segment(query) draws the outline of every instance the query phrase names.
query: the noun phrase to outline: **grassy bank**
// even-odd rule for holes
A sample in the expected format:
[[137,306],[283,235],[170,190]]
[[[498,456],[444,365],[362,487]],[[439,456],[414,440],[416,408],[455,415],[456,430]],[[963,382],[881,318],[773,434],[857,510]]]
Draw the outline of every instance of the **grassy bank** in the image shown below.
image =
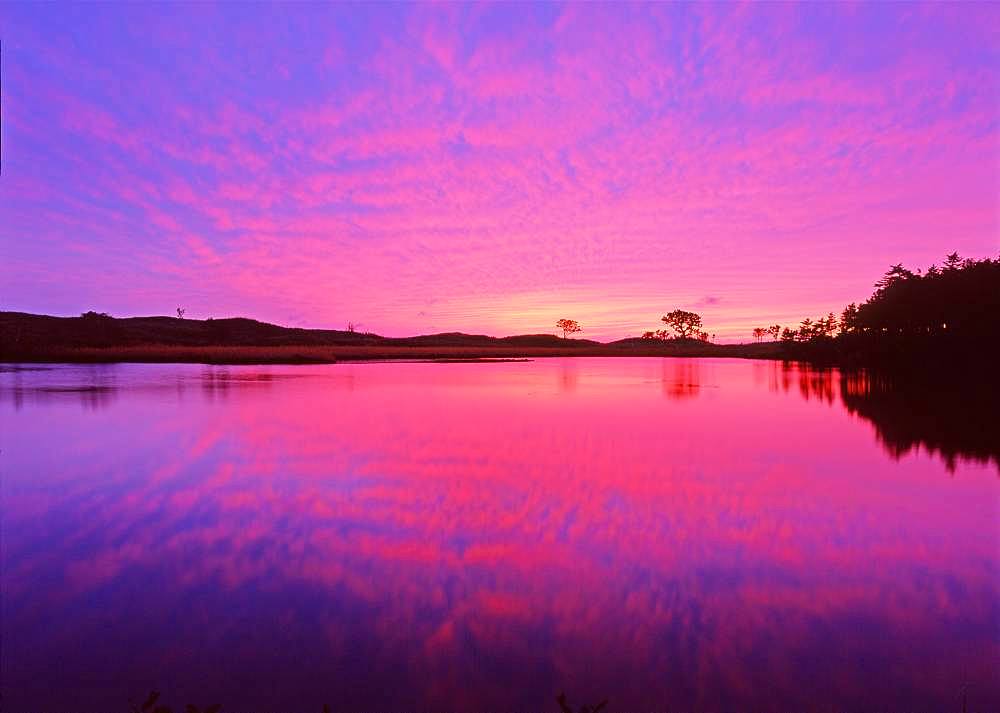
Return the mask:
[[64,347],[7,355],[1,361],[16,362],[106,363],[124,362],[157,363],[261,364],[310,364],[386,360],[463,360],[598,356],[605,357],[708,357],[779,358],[777,344],[740,345],[686,344],[666,343],[640,346],[621,346],[611,345],[552,347],[514,346],[448,346],[341,345],[327,346],[280,345],[255,346],[197,345],[134,345],[99,347]]

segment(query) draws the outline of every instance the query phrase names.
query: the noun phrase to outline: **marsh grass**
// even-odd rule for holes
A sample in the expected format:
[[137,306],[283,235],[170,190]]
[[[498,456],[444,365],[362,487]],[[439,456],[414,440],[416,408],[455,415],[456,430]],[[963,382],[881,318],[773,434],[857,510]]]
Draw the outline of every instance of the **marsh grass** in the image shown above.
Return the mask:
[[33,354],[21,355],[19,362],[104,363],[128,362],[151,363],[262,364],[319,364],[360,361],[401,360],[465,361],[478,360],[508,360],[555,357],[586,356],[618,357],[645,356],[777,358],[777,348],[769,344],[755,345],[677,344],[668,342],[663,344],[627,345],[602,345],[590,347],[476,346],[305,346],[289,345],[267,346],[222,346],[134,345],[110,347],[71,347],[47,350]]

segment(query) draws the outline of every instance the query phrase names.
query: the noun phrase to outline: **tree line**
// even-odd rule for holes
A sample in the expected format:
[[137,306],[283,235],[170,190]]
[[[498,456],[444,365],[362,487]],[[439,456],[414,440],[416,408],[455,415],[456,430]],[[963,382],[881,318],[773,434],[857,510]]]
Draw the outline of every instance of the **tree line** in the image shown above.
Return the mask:
[[[814,318],[805,318],[795,328],[776,324],[752,329],[754,342],[769,339],[780,343],[785,357],[833,361],[869,361],[874,359],[924,354],[940,349],[955,354],[983,349],[988,344],[1000,341],[1000,258],[964,259],[956,252],[946,256],[941,266],[933,264],[924,271],[913,271],[900,264],[893,265],[874,285],[874,292],[865,302],[848,304],[838,316],[833,312]],[[643,332],[642,340],[710,340],[700,314],[676,308],[662,317],[665,328]],[[583,330],[576,320],[560,319],[556,324],[565,337]]]
[[773,325],[768,327],[759,327],[753,329],[753,337],[755,342],[761,342],[765,337],[770,336],[772,340],[777,340],[781,331],[781,325]]
[[941,266],[933,264],[924,271],[907,269],[901,264],[893,265],[875,284],[873,294],[864,303],[847,305],[838,317],[832,313],[814,320],[806,318],[796,329],[784,328],[780,337],[786,354],[793,357],[846,361],[913,358],[938,352],[955,356],[993,353],[988,347],[1000,340],[1000,259],[962,259],[957,252],[946,256]]
[[[702,329],[703,325],[701,316],[697,313],[676,309],[663,316],[661,320],[669,328],[644,332],[641,338],[645,340],[694,339],[705,342],[709,341],[710,334]],[[562,330],[564,339],[574,333],[581,332],[582,328],[576,320],[563,318],[556,322],[556,328]]]

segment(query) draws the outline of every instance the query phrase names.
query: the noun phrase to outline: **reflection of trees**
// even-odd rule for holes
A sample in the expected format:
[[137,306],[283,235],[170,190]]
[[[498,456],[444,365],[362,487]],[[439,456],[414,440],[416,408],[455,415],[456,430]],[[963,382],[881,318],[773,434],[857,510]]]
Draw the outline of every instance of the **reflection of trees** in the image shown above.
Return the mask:
[[[696,397],[700,390],[700,368],[697,360],[679,359],[663,360],[662,371],[662,385],[664,396],[673,399],[686,399]],[[668,369],[668,363],[673,367]]]
[[560,390],[564,393],[575,392],[578,384],[579,375],[577,365],[570,359],[563,359],[560,365]]
[[203,369],[201,377],[201,387],[204,399],[211,401],[217,397],[221,398],[227,398],[231,379],[229,369],[225,366],[208,366]]
[[840,392],[842,401],[850,413],[859,415],[874,424],[877,438],[893,458],[897,459],[922,446],[927,452],[937,454],[944,460],[949,471],[953,471],[957,461],[963,459],[996,465],[1000,473],[1000,422],[997,418],[995,396],[1000,385],[996,376],[987,373],[959,375],[952,379],[942,373],[893,375],[871,371],[845,372],[841,379]]
[[798,390],[803,399],[807,401],[814,399],[833,404],[835,389],[835,370],[830,368],[822,368],[787,362],[770,362],[772,370],[768,384],[771,391],[781,390],[787,393],[791,390],[793,383],[797,384]]
[[833,384],[834,374],[832,369],[818,369],[800,369],[798,376],[798,385],[800,393],[807,402],[812,398],[833,404],[834,396],[834,389]]
[[804,400],[814,399],[833,404],[836,392],[849,413],[859,416],[875,425],[876,438],[893,459],[897,459],[922,447],[929,453],[940,455],[950,472],[961,458],[1000,466],[1000,427],[996,418],[995,394],[1000,392],[1000,377],[981,372],[976,378],[950,379],[945,374],[908,371],[891,373],[872,370],[845,371],[791,362],[771,362],[770,374],[765,373],[765,367],[755,368],[755,381],[762,384],[766,380],[770,391],[788,393],[796,386]]

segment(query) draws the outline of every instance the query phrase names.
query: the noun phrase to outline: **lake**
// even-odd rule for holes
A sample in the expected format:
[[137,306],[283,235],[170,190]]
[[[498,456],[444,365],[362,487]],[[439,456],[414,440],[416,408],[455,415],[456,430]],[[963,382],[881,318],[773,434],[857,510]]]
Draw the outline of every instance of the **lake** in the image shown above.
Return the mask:
[[[562,690],[574,705],[610,699],[610,711],[963,710],[1000,710],[1000,449],[995,411],[983,414],[950,389],[903,389],[875,375],[758,361],[637,358],[577,358],[495,363],[377,363],[310,366],[100,365],[0,366],[0,504],[2,508],[2,694],[6,711],[123,711],[155,688],[174,709],[220,702],[224,711],[419,710],[559,711],[554,698]],[[970,397],[995,408],[994,393],[978,388]]]

